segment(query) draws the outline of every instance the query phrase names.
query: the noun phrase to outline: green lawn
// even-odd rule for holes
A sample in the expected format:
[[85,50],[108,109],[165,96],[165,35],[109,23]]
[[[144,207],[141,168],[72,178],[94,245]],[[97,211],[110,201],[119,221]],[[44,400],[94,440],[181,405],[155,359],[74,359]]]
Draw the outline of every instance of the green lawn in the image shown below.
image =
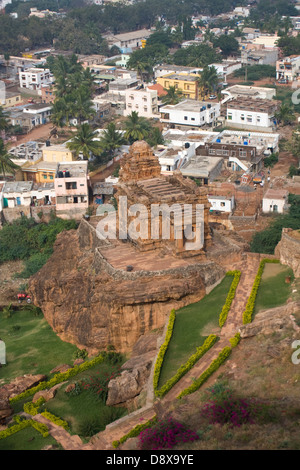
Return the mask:
[[[80,390],[78,394],[70,395],[65,392],[67,384],[61,387],[54,398],[45,404],[46,409],[55,415],[60,417],[69,423],[71,434],[78,434],[83,438],[89,436],[85,433],[91,431],[92,434],[104,430],[106,425],[126,414],[127,412],[126,408],[118,407],[106,407],[105,402],[106,398],[103,399],[97,392],[100,388],[105,388],[103,378],[106,377],[108,382],[113,373],[117,374],[119,370],[120,365],[113,365],[106,362],[94,367],[72,378],[71,383],[77,382],[80,386]],[[102,384],[94,388],[90,386],[91,378],[94,383]]]
[[262,310],[272,308],[285,304],[291,293],[291,283],[285,283],[286,277],[291,276],[291,281],[293,281],[293,272],[291,268],[280,264],[266,263],[257,295],[255,304],[254,315]]
[[45,446],[50,445],[55,446],[55,450],[59,450],[60,446],[50,435],[45,438],[36,430],[32,427],[28,427],[4,439],[0,439],[0,450],[6,450],[10,451],[15,450],[42,450]]
[[228,293],[234,276],[225,276],[221,283],[212,290],[211,292],[198,302],[189,305],[180,309],[176,313],[176,318],[172,338],[165,356],[160,376],[159,384],[159,388],[170,378],[174,375],[181,365],[185,363],[191,355],[196,352],[196,348],[202,345],[207,337],[211,334],[218,334],[220,330],[219,325],[219,316],[226,299]]
[[73,364],[73,355],[77,348],[76,346],[62,341],[54,332],[45,319],[42,314],[35,317],[31,311],[25,309],[12,312],[11,318],[6,318],[2,312],[0,312],[0,338],[6,343],[6,365],[0,368],[0,385],[8,382],[18,376],[25,374],[44,374],[48,375],[51,370],[58,365],[64,363]]

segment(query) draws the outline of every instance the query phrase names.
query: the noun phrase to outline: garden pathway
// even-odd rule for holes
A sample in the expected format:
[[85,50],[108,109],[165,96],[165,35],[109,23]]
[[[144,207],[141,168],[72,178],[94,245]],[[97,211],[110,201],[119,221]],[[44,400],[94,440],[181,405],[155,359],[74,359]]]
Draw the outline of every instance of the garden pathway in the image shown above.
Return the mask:
[[[173,402],[181,392],[192,384],[194,379],[200,376],[217,356],[225,346],[230,346],[229,338],[231,338],[242,324],[242,317],[262,256],[258,254],[250,253],[246,253],[245,260],[230,269],[237,269],[241,271],[240,281],[225,324],[220,333],[220,339],[194,366],[160,401],[161,406],[166,409]],[[150,405],[131,414],[107,426],[105,430],[93,436],[88,444],[84,444],[79,436],[72,436],[62,428],[50,422],[39,414],[33,418],[44,423],[48,426],[50,434],[66,450],[113,450],[112,442],[119,439],[125,435],[137,425],[141,425],[155,416],[155,407]]]

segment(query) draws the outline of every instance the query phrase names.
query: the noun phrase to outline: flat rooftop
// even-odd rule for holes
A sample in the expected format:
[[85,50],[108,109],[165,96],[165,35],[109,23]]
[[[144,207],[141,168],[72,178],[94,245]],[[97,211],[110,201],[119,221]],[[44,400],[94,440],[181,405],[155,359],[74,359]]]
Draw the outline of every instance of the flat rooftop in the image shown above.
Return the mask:
[[251,98],[239,97],[227,102],[227,109],[235,109],[248,111],[261,112],[271,112],[275,111],[278,107],[278,103],[274,100],[266,100],[257,98],[254,100]]
[[[191,100],[187,99],[187,100],[182,101],[175,105],[169,105],[163,106],[162,105],[161,110],[172,109],[188,111],[195,112],[200,112],[202,108],[208,109],[212,108],[217,105],[219,104],[217,103],[209,103],[205,101],[201,101]],[[210,108],[207,108],[209,104]]]
[[281,189],[268,189],[264,196],[262,197],[265,199],[283,199],[287,198],[289,193],[287,190]]
[[192,157],[182,166],[181,171],[184,176],[201,177],[205,177],[205,178],[209,177],[210,173],[223,161],[223,157],[200,156],[196,155]]
[[69,177],[83,177],[87,175],[88,168],[87,165],[87,161],[75,161],[77,162],[62,163],[58,163],[57,170],[57,174],[59,178],[59,173],[62,172],[63,174],[69,172]]
[[3,190],[4,193],[12,193],[16,192],[21,193],[31,191],[33,184],[33,182],[19,181],[15,181],[13,182],[5,182]]

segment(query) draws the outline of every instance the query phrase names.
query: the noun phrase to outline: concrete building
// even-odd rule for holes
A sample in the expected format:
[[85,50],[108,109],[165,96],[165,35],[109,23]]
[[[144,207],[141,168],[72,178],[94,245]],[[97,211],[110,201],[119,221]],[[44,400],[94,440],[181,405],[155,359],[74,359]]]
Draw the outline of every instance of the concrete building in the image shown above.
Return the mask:
[[278,103],[273,100],[253,99],[240,97],[227,102],[226,119],[226,126],[243,129],[267,131],[273,131],[275,127],[275,114],[278,108]]
[[235,205],[234,196],[228,197],[230,196],[214,195],[208,195],[208,200],[211,205],[211,207],[210,211],[217,211],[229,213],[232,213],[234,209]]
[[85,214],[89,204],[88,171],[88,161],[75,161],[77,162],[61,163],[57,164],[57,170],[55,180],[56,210],[57,214],[58,215],[63,218],[80,218]]
[[40,91],[43,85],[50,85],[52,82],[52,80],[49,69],[35,68],[30,68],[23,71],[19,72],[19,82],[21,88],[25,88],[29,90],[35,90]]
[[153,67],[154,72],[154,76],[156,79],[165,75],[174,74],[197,74],[202,71],[202,68],[196,67],[180,66],[172,64],[158,64]]
[[33,163],[27,162],[21,166],[22,176],[23,181],[32,181],[38,183],[52,183],[54,182],[58,164],[55,162],[46,162],[42,160]]
[[77,158],[74,151],[71,151],[67,146],[67,142],[58,145],[54,145],[49,141],[41,148],[43,161],[48,162],[70,162],[76,160],[77,160]]
[[196,153],[200,155],[221,156],[226,161],[227,167],[234,171],[242,171],[256,173],[263,167],[263,159],[272,153],[278,152],[279,148],[279,134],[273,133],[250,132],[248,131],[225,130],[220,133],[211,137],[203,145],[198,147]]
[[148,118],[156,118],[160,117],[158,110],[158,104],[157,91],[155,90],[139,89],[141,90],[129,90],[131,89],[125,91],[125,101],[126,107],[124,111],[124,116],[131,115],[132,111],[136,111],[140,116]]
[[175,87],[175,89],[181,92],[184,98],[191,99],[198,99],[198,85],[197,80],[200,76],[196,74],[178,73],[172,73],[170,74],[164,75],[157,78],[157,83],[163,86],[167,91],[171,87]]
[[288,205],[288,196],[289,194],[287,190],[277,189],[268,189],[263,198],[262,203],[262,211],[265,213],[275,212],[276,213],[281,213],[285,212],[288,208],[287,203]]
[[33,182],[17,181],[12,182],[5,182],[3,190],[3,208],[14,208],[18,206],[30,206],[31,202],[31,191],[33,186]]
[[276,62],[276,80],[285,80],[288,82],[292,82],[298,80],[300,77],[300,55],[293,55],[291,56],[285,57],[281,59]]
[[242,49],[241,54],[241,62],[243,66],[247,65],[251,66],[252,65],[268,65],[275,66],[278,59],[279,53],[278,48],[263,48],[262,45],[258,45],[256,48],[254,44],[252,49]]
[[51,106],[43,103],[37,104],[30,104],[18,106],[11,108],[7,109],[5,113],[9,122],[14,126],[20,126],[25,132],[29,132],[35,127],[46,123],[50,121],[51,110]]
[[12,107],[17,106],[22,102],[21,94],[19,92],[15,92],[5,91],[3,99],[1,101],[1,92],[0,95],[0,106],[3,108],[8,108]]
[[145,29],[140,30],[132,31],[131,32],[119,34],[107,37],[106,39],[110,47],[117,46],[122,52],[122,49],[130,48],[134,49],[142,46],[142,41],[148,38],[152,33],[152,31]]
[[218,177],[221,172],[223,168],[223,157],[215,157],[195,155],[195,156],[190,158],[181,168],[180,170],[183,176],[198,180],[202,185],[206,185],[214,181]]
[[237,85],[233,85],[221,91],[225,98],[223,101],[224,104],[225,101],[241,98],[246,98],[257,99],[257,98],[265,100],[271,100],[275,98],[276,94],[276,89],[274,88],[259,87],[251,86]]
[[182,101],[175,105],[167,105],[160,108],[161,117],[160,121],[170,127],[179,128],[183,127],[184,128],[188,127],[194,129],[207,125],[213,126],[220,115],[220,104],[215,102],[210,103],[202,101],[190,100],[186,100]]

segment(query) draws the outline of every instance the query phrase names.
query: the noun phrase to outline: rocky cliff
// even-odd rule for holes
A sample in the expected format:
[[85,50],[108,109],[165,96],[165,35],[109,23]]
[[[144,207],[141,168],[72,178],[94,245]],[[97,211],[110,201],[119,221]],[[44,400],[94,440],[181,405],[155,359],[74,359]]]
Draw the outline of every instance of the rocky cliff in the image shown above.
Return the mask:
[[280,241],[277,245],[275,249],[275,256],[280,259],[280,262],[289,266],[293,269],[295,277],[300,277],[300,230],[293,230],[289,228],[283,228],[282,232],[282,236]]
[[120,352],[129,352],[140,336],[154,329],[163,327],[171,309],[180,307],[199,300],[205,295],[207,288],[220,281],[225,271],[213,262],[200,265],[188,266],[187,269],[167,270],[148,275],[144,272],[138,273],[122,271],[122,276],[116,275],[116,270],[108,270],[105,263],[99,264],[95,263],[95,255],[97,251],[90,243],[83,248],[80,236],[82,230],[63,232],[58,237],[54,247],[54,253],[43,268],[30,280],[29,291],[32,296],[34,304],[40,307],[53,330],[64,340],[75,344],[79,347],[88,349],[92,353],[98,351],[111,344]]

